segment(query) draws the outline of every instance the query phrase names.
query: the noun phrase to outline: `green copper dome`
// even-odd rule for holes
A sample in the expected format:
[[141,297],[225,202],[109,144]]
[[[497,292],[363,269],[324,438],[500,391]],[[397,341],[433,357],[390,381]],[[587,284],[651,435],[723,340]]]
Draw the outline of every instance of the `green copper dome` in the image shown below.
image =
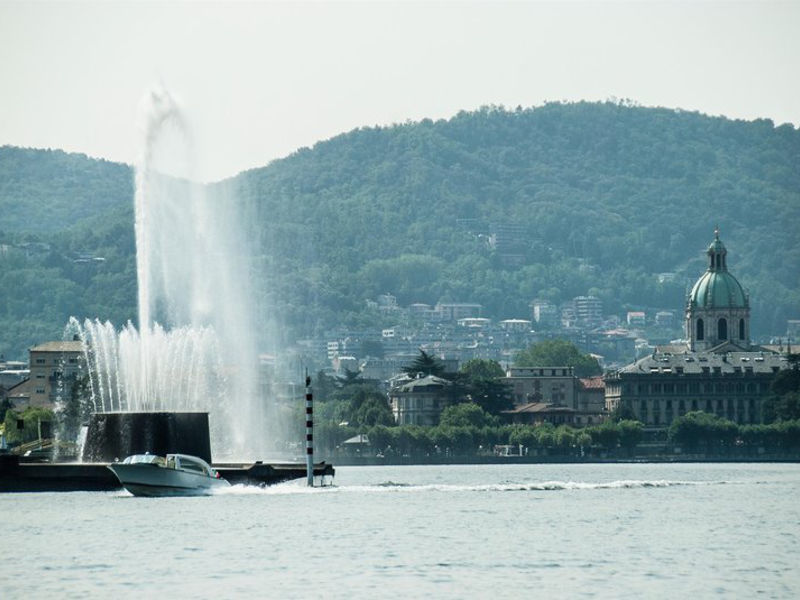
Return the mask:
[[748,308],[748,299],[741,286],[734,276],[726,271],[709,271],[705,272],[695,284],[690,294],[689,302],[699,308]]
[[728,272],[726,261],[727,250],[719,237],[719,230],[715,229],[715,238],[708,248],[709,266],[707,270],[694,285],[689,297],[690,304],[699,308],[748,308],[748,298],[736,278]]

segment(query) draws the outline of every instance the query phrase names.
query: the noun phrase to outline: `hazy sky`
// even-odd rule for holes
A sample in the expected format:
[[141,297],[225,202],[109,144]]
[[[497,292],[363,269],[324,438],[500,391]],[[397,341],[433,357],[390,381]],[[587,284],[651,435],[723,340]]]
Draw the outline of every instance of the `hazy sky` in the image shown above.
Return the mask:
[[763,117],[800,125],[800,2],[655,2],[377,2],[12,2],[0,0],[0,144],[60,148],[132,164],[138,152],[137,110],[144,92],[158,80],[179,98],[193,126],[200,172],[207,181],[229,176],[356,127],[449,116],[487,104],[534,106],[549,100],[629,98],[645,106],[664,106],[747,119]]

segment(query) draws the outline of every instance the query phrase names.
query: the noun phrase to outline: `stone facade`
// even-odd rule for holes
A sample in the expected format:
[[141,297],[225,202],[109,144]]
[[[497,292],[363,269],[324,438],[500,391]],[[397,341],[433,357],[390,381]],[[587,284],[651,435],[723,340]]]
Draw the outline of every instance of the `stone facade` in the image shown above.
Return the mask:
[[674,419],[692,411],[705,411],[741,424],[760,423],[762,418],[762,401],[769,395],[770,383],[779,370],[787,368],[786,356],[768,352],[732,352],[718,353],[710,352],[696,353],[687,351],[685,353],[657,352],[634,363],[605,378],[606,390],[605,395],[607,411],[612,411],[620,407],[650,428],[667,428]]
[[560,405],[575,407],[577,380],[574,375],[571,367],[560,366],[556,367],[512,367],[507,370],[506,376],[502,381],[509,386],[515,406],[519,406],[532,403],[540,403]]

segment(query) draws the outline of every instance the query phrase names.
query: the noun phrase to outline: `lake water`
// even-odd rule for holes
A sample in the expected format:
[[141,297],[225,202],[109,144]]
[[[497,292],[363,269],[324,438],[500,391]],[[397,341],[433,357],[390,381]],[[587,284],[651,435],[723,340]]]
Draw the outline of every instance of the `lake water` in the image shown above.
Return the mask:
[[209,498],[134,498],[126,492],[1,494],[3,560],[0,564],[0,598],[364,598],[421,597],[444,598],[682,598],[731,597],[800,598],[800,464],[606,464],[602,465],[526,465],[339,467],[333,487],[309,489],[303,480],[265,489],[236,487]]

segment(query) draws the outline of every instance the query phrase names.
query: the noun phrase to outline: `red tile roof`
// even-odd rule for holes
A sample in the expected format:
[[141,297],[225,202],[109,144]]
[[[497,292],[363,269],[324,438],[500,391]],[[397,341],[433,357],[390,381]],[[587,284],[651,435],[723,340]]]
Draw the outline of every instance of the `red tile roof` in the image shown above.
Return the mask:
[[597,377],[586,378],[582,378],[579,380],[583,389],[586,390],[605,390],[605,385],[602,376],[595,376]]

